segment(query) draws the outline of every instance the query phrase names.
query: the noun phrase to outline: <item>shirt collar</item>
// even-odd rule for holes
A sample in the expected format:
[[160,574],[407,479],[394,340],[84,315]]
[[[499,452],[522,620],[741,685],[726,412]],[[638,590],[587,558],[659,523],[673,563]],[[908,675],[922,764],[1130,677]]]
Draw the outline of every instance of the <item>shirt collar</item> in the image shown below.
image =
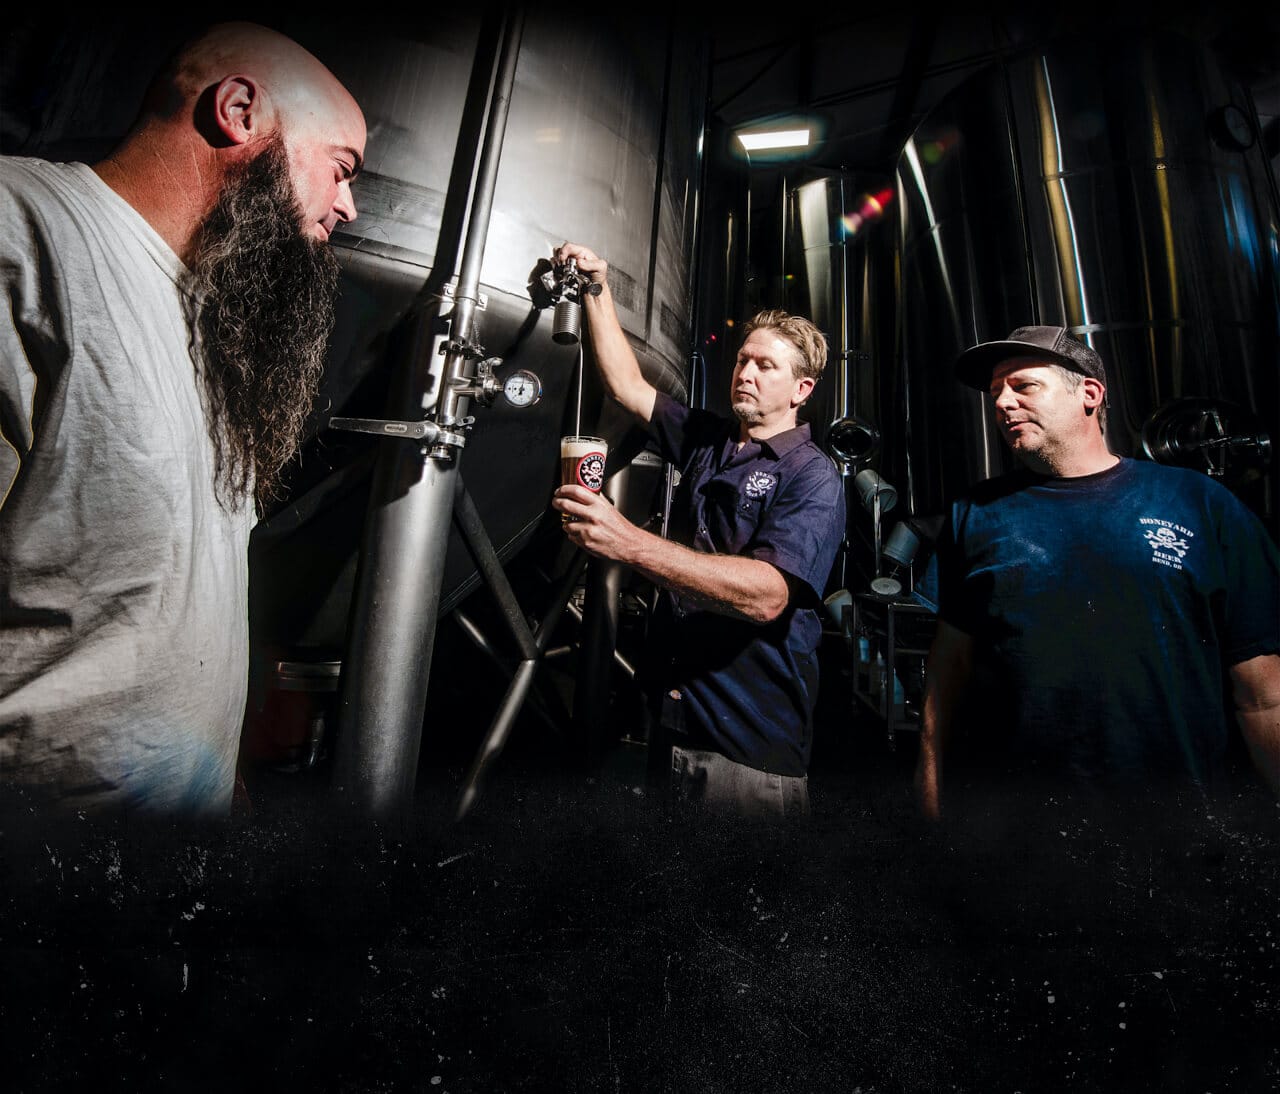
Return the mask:
[[777,434],[759,442],[762,448],[770,451],[775,458],[781,458],[795,448],[809,441],[811,437],[811,428],[809,422],[801,422],[795,427]]

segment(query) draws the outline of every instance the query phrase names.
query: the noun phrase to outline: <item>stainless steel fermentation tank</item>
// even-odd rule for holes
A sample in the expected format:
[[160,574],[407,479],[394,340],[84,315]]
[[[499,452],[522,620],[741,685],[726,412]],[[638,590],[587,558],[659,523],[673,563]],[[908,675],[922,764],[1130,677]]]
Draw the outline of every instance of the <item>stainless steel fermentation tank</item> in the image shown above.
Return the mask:
[[787,308],[808,316],[828,337],[829,349],[827,373],[801,411],[816,439],[835,457],[845,483],[848,534],[832,579],[838,589],[865,582],[866,556],[875,538],[851,484],[861,470],[878,467],[881,457],[881,394],[883,379],[892,363],[894,307],[892,265],[885,261],[893,246],[892,190],[887,177],[838,175],[808,181],[790,190],[784,211],[789,265]]
[[[610,440],[609,472],[619,495],[644,497],[635,476],[658,475],[642,457],[643,436],[603,395],[591,366],[578,387],[579,346],[552,340],[553,307],[540,278],[555,246],[567,239],[586,243],[607,259],[618,313],[647,378],[682,399],[687,395],[690,301],[708,65],[704,41],[660,13],[601,15],[588,9],[523,11],[519,5],[479,5],[415,16],[368,13],[338,36],[319,21],[274,22],[324,61],[361,102],[369,127],[365,169],[353,188],[360,215],[331,239],[342,266],[341,300],[321,395],[285,497],[261,519],[251,543],[252,722],[276,688],[320,678],[327,693],[305,701],[339,705],[339,775],[361,805],[374,812],[394,811],[412,794],[421,737],[439,742],[458,731],[461,711],[425,708],[436,626],[474,592],[492,593],[514,634],[488,633],[466,619],[466,657],[451,656],[442,671],[464,678],[475,719],[488,718],[508,681],[482,650],[516,656],[524,683],[539,649],[502,569],[544,540],[567,542],[547,515],[558,472],[558,437],[578,428]],[[193,28],[174,21],[87,22],[27,42],[21,61],[6,72],[5,151],[93,160],[123,134],[154,66]],[[541,399],[527,407],[459,395],[487,359],[498,382],[523,369],[541,381]],[[333,418],[434,423],[447,402],[449,423],[434,445],[331,427]],[[89,97],[81,91],[110,72],[112,93]]]
[[1221,477],[1277,531],[1276,472],[1266,439],[1280,434],[1277,278],[1277,195],[1248,90],[1227,79],[1206,47],[1173,33],[1109,41],[1079,40],[1016,56],[971,78],[936,108],[908,141],[897,165],[897,252],[884,258],[899,271],[895,362],[876,407],[885,432],[885,473],[903,491],[904,512],[939,515],[952,493],[1012,465],[984,398],[954,381],[950,366],[963,348],[1028,323],[1065,324],[1100,352],[1109,369],[1108,435],[1115,452],[1185,464]]
[[[370,156],[358,189],[362,215],[334,242],[343,250],[344,302],[326,391],[336,416],[442,424],[447,429],[434,444],[321,430],[305,454],[317,467],[257,540],[258,626],[299,647],[340,644],[344,657],[335,778],[354,803],[375,815],[398,811],[413,796],[421,737],[450,734],[458,712],[426,709],[437,622],[483,582],[498,599],[512,635],[477,635],[482,648],[515,643],[517,670],[509,685],[488,665],[474,672],[474,705],[497,711],[467,786],[474,795],[482,766],[499,750],[528,687],[552,620],[533,633],[501,567],[547,527],[563,543],[548,501],[558,480],[559,436],[575,431],[599,434],[610,442],[609,474],[628,473],[645,437],[601,392],[592,367],[579,368],[582,346],[552,339],[553,315],[542,279],[554,246],[567,239],[585,242],[609,260],[613,298],[646,375],[661,389],[686,397],[689,305],[705,74],[697,42],[650,18],[551,17],[510,12],[467,20],[414,37],[399,33],[369,38],[334,64],[370,118]],[[491,361],[498,381],[521,369],[537,375],[543,397],[528,407],[454,396],[459,382],[478,381],[482,361]],[[313,565],[318,547],[331,566],[323,575]],[[308,585],[289,590],[296,573]]]
[[[809,181],[791,192],[788,258],[796,306],[808,307],[833,340],[841,370],[832,405],[815,409],[818,424],[843,417],[856,423],[851,440],[898,493],[897,509],[885,515],[885,536],[907,516],[932,530],[955,492],[1013,466],[986,399],[955,382],[951,366],[962,349],[1029,323],[1065,324],[1101,353],[1110,371],[1108,432],[1116,452],[1191,466],[1218,477],[1257,511],[1274,535],[1280,530],[1273,442],[1280,433],[1280,308],[1277,303],[1277,196],[1249,93],[1225,77],[1205,47],[1176,34],[1112,41],[1064,41],[1051,49],[1022,52],[971,76],[932,110],[903,148],[889,192],[867,208],[881,180],[854,176]],[[867,513],[850,504],[850,589],[863,588],[875,570]]]

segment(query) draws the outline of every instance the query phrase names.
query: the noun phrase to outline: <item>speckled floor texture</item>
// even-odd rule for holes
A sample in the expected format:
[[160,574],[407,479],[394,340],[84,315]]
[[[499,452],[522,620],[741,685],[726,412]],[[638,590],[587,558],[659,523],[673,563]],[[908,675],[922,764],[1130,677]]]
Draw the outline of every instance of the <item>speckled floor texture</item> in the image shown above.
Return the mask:
[[460,823],[450,817],[459,771],[445,767],[420,783],[414,808],[396,821],[353,820],[334,805],[321,779],[275,774],[252,781],[253,805],[223,827],[47,821],[10,809],[0,835],[0,1018],[5,1090],[321,1091],[794,1092],[1270,1091],[1280,1075],[1280,815],[1274,802],[1246,785],[1210,805],[1129,800],[1104,810],[1057,798],[1031,808],[979,793],[943,828],[922,827],[909,802],[909,755],[833,765],[813,781],[813,816],[791,827],[670,814],[647,791],[631,758],[586,775],[512,759],[500,765],[476,808]]

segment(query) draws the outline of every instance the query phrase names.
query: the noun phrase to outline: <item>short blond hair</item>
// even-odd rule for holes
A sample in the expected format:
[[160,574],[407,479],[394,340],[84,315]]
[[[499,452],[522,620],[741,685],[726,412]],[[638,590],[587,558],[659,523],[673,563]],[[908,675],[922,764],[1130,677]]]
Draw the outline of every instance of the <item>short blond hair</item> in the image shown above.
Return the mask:
[[828,342],[824,334],[809,320],[778,309],[767,309],[759,312],[746,323],[743,335],[743,342],[754,330],[772,330],[795,347],[799,355],[799,366],[792,369],[797,378],[811,378],[816,382],[823,374],[828,354]]

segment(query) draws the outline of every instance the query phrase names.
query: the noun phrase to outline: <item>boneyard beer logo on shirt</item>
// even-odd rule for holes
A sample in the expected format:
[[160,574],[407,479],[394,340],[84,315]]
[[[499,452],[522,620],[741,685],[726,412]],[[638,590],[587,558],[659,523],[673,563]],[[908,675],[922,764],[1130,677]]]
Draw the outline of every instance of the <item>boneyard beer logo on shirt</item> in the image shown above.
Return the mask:
[[1172,522],[1155,518],[1142,517],[1139,523],[1144,526],[1144,536],[1152,550],[1152,562],[1181,570],[1183,559],[1189,550],[1190,540],[1194,538],[1195,533],[1184,527]]

